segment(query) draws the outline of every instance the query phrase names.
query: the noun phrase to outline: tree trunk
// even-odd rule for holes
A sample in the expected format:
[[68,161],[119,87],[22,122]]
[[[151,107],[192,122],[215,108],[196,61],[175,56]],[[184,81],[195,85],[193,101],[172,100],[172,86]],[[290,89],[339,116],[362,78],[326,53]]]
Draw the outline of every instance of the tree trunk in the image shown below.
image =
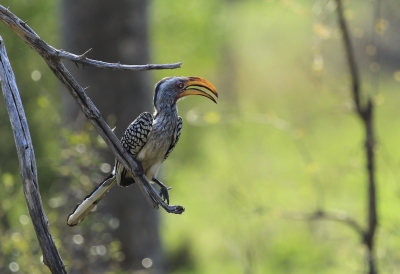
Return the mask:
[[[68,51],[79,54],[93,48],[88,57],[104,61],[131,64],[145,64],[149,62],[147,16],[147,1],[143,0],[114,2],[101,0],[89,0],[85,1],[75,0],[63,0],[63,48]],[[126,271],[143,269],[142,260],[148,257],[152,262],[151,268],[157,273],[163,273],[163,257],[158,229],[159,223],[158,212],[150,206],[136,184],[124,189],[115,186],[102,200],[99,205],[99,213],[110,213],[119,220],[119,227],[109,233],[120,240],[125,258],[120,265]],[[71,72],[79,83],[84,87],[90,86],[87,93],[98,108],[105,119],[112,122],[110,126],[116,126],[116,135],[121,136],[129,124],[143,111],[151,111],[151,99],[153,91],[148,72],[127,72],[103,70],[85,67],[77,69],[74,64],[66,63]],[[67,122],[75,128],[81,129],[86,119],[83,114],[79,112],[77,105],[68,94],[64,99]],[[114,159],[110,153],[104,153],[105,160],[113,167]]]

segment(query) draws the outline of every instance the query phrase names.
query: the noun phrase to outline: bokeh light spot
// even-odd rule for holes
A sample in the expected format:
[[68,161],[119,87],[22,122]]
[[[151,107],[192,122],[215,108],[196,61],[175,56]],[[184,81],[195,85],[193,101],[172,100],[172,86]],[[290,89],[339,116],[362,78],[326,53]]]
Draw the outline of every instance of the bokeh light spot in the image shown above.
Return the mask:
[[151,259],[149,258],[144,258],[142,261],[142,263],[143,267],[148,268],[150,268],[151,267],[153,263]]
[[104,245],[100,245],[96,247],[96,251],[98,255],[103,256],[106,254],[107,250],[105,246]]
[[31,76],[32,80],[36,82],[40,80],[41,78],[41,72],[37,70],[33,70],[35,71],[32,71]]
[[15,262],[11,262],[9,265],[9,269],[13,272],[15,272],[19,271],[19,265]]
[[76,147],[77,152],[81,154],[85,153],[86,151],[86,146],[83,144],[78,144]]
[[108,163],[105,163],[101,164],[100,168],[103,173],[110,173],[111,171],[111,167]]
[[23,225],[27,225],[29,223],[30,219],[27,215],[21,215],[19,218],[20,223]]
[[382,35],[389,27],[389,23],[388,21],[384,19],[380,19],[379,21],[378,19],[375,25],[375,29],[376,33],[380,34]]
[[109,222],[109,226],[113,229],[117,229],[119,227],[120,223],[119,219],[117,218],[111,218]]
[[75,235],[74,235],[72,239],[75,244],[79,245],[83,243],[84,241],[84,237],[81,235],[77,234]]

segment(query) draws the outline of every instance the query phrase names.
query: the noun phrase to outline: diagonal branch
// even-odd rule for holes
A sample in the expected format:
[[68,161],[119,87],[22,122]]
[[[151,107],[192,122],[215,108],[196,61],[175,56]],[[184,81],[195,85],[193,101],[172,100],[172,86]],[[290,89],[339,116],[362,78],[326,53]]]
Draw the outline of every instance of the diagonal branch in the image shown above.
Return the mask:
[[[147,65],[139,66],[108,63],[86,58],[88,51],[81,55],[77,55],[53,48],[40,38],[28,25],[13,14],[7,9],[0,5],[0,20],[8,26],[15,32],[34,50],[43,58],[55,75],[71,94],[77,103],[116,157],[129,171],[151,205],[155,208],[162,207],[169,213],[182,214],[184,210],[183,206],[166,204],[144,174],[141,164],[135,161],[123,147],[118,139],[108,125],[101,116],[100,112],[92,102],[83,89],[64,66],[61,60],[66,59],[80,64],[93,66],[104,69],[140,71],[140,70],[180,68],[181,63],[158,65]],[[15,138],[20,164],[21,173],[27,202],[39,243],[44,254],[44,262],[53,273],[66,273],[62,260],[58,253],[48,227],[48,221],[43,209],[38,188],[37,172],[32,143],[30,139],[28,126],[16,86],[14,77],[6,55],[3,41],[0,40],[4,52],[1,56],[2,66],[1,73],[2,87],[9,112]]]
[[[166,204],[151,184],[144,174],[141,164],[135,161],[123,147],[111,129],[101,116],[99,111],[86,94],[83,88],[77,82],[65,67],[61,61],[61,56],[71,56],[71,54],[65,54],[49,45],[40,38],[28,25],[13,14],[7,9],[0,5],[0,21],[2,21],[18,34],[25,42],[43,58],[55,75],[70,93],[86,116],[90,121],[109,147],[116,158],[119,161],[129,170],[132,176],[150,203],[155,208],[161,206],[169,213],[181,214],[184,210],[183,206],[176,205],[176,206]],[[77,56],[82,62],[89,59]],[[93,65],[93,62],[84,62],[88,65]],[[100,66],[102,68],[109,68],[108,65]],[[85,53],[81,56],[85,57]],[[118,64],[114,64],[116,68]],[[178,67],[181,65],[178,62]]]
[[181,206],[171,206],[166,204],[152,186],[144,174],[141,164],[132,159],[130,155],[123,147],[118,139],[108,125],[101,116],[99,111],[86,94],[83,89],[72,76],[59,59],[51,58],[45,58],[46,62],[55,75],[68,90],[81,108],[81,109],[102,137],[111,150],[114,155],[131,173],[133,177],[152,205],[152,206],[156,208],[160,205],[169,213],[181,214],[185,209]]
[[3,39],[0,36],[0,71],[1,85],[10,119],[16,145],[20,168],[20,172],[25,196],[29,211],[43,254],[43,262],[48,266],[52,273],[66,273],[65,267],[56,247],[50,232],[48,224],[48,220],[44,212],[40,195],[37,175],[37,171],[33,147],[29,131],[28,125],[15,79],[11,66],[8,59]]

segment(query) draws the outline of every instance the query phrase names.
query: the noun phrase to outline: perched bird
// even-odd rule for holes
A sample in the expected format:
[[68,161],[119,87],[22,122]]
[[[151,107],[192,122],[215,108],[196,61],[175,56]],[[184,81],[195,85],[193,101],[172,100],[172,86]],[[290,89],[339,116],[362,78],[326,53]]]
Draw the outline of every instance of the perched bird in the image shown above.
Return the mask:
[[[121,140],[122,145],[132,156],[136,160],[141,163],[146,177],[152,182],[157,184],[160,188],[160,197],[169,204],[169,199],[168,188],[156,178],[157,174],[162,163],[167,159],[179,140],[182,128],[182,119],[178,114],[176,103],[182,98],[189,95],[200,95],[208,98],[216,103],[215,99],[201,88],[206,89],[218,97],[217,89],[208,81],[199,77],[167,77],[158,82],[155,87],[154,100],[154,117],[148,112],[141,113],[129,126],[126,130]],[[108,191],[116,183],[121,186],[129,186],[135,182],[130,173],[117,159],[114,168],[110,175],[90,194],[83,200],[67,218],[67,225],[74,226],[81,222]]]

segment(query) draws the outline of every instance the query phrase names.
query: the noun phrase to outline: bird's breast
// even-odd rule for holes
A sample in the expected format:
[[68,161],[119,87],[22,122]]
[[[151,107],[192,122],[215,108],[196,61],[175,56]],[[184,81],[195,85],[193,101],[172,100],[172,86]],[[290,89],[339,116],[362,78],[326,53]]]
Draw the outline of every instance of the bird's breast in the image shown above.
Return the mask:
[[[139,153],[137,154],[136,158],[142,165],[145,172],[148,177],[149,175],[151,180],[153,176],[155,176],[158,171],[159,167],[163,161],[166,154],[171,144],[175,130],[177,121],[176,119],[172,120],[173,119],[167,120],[168,119],[157,120],[157,118],[153,124],[153,128],[149,135],[146,143]],[[148,174],[149,171],[152,174]]]

